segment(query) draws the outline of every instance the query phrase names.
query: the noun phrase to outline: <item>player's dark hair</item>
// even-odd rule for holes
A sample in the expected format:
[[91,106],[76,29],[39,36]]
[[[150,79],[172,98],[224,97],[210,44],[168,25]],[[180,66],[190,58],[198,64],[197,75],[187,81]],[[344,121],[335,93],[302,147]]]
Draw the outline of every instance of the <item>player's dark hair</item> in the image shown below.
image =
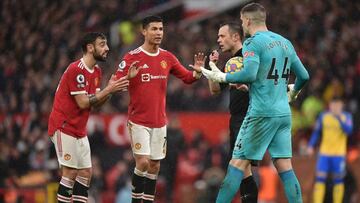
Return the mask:
[[266,11],[264,7],[265,6],[260,5],[262,4],[256,3],[250,3],[246,5],[241,9],[241,13],[250,12],[258,12],[258,11],[266,13]]
[[249,13],[253,14],[253,18],[251,18],[257,22],[265,22],[266,18],[266,12],[265,7],[258,3],[249,3],[242,8],[240,14]]
[[145,29],[150,23],[155,22],[163,22],[162,18],[158,16],[149,16],[145,17],[142,21],[142,28]]
[[88,32],[90,33],[86,33],[83,38],[81,44],[82,49],[83,53],[86,53],[87,51],[87,45],[90,44],[94,44],[97,38],[104,39],[106,39],[106,37],[103,33],[95,32]]
[[232,34],[237,34],[235,33],[239,34],[240,38],[241,41],[242,37],[243,36],[241,27],[239,23],[231,21],[232,22],[226,22],[221,24],[219,28],[223,27],[224,26],[228,26],[229,28],[229,32]]

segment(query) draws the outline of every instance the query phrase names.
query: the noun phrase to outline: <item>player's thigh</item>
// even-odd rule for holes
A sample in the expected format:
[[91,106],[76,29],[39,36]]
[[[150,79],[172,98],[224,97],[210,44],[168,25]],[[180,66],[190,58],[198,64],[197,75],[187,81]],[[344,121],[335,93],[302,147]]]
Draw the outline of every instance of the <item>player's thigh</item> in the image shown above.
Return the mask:
[[87,136],[82,138],[77,139],[77,153],[78,161],[77,168],[80,169],[86,169],[86,170],[92,167],[91,156],[91,151],[89,141]]
[[150,139],[150,159],[153,160],[159,160],[165,158],[166,154],[167,140],[167,130],[166,126],[164,126],[160,128],[153,128],[152,131]]
[[241,127],[235,146],[233,154],[233,158],[237,158],[251,160],[262,160],[263,157],[275,132],[274,129],[277,126],[272,126],[272,122],[271,118],[263,117],[246,117]]
[[317,176],[326,176],[326,175],[330,170],[331,166],[330,157],[328,156],[323,155],[319,154],[316,165],[316,170]]
[[64,133],[59,130],[57,130],[51,138],[51,139],[54,144],[59,164],[70,168],[78,168],[78,164],[77,145],[77,138],[71,136]]
[[273,123],[274,127],[275,133],[269,145],[268,151],[272,158],[290,158],[292,157],[292,153],[291,132],[291,116],[284,116],[282,117],[276,117],[272,118]]
[[330,157],[331,167],[331,171],[329,171],[335,175],[333,176],[339,177],[343,176],[345,173],[345,164],[346,166],[345,157],[343,156],[332,156],[334,157]]
[[232,151],[234,147],[236,140],[240,130],[243,119],[241,117],[237,118],[234,118],[237,116],[231,116],[231,119],[229,121],[229,125],[230,135],[229,133],[230,141],[230,151]]
[[134,123],[129,121],[128,124],[128,128],[130,136],[132,150],[134,154],[141,155],[150,155],[150,134],[151,128],[150,128],[140,125]]

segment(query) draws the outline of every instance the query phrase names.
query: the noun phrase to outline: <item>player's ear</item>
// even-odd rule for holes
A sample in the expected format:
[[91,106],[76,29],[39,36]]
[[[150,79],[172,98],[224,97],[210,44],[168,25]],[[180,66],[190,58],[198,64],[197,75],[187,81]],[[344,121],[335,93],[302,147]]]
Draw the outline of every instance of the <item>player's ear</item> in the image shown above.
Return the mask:
[[93,52],[94,48],[94,45],[92,44],[87,44],[87,52],[91,52],[89,53]]
[[238,33],[234,33],[233,36],[232,36],[234,41],[241,41],[241,38],[239,34]]
[[145,36],[147,31],[146,32],[146,28],[142,28],[142,30],[141,31],[143,36]]

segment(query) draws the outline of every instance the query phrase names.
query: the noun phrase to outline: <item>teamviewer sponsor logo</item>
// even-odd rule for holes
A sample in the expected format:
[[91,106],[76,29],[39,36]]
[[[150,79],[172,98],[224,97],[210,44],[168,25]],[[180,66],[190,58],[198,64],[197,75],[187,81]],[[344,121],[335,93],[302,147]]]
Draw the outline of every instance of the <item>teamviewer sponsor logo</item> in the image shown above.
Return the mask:
[[146,74],[142,74],[141,77],[142,82],[149,82],[150,80],[150,74],[148,73]]
[[165,79],[166,81],[167,77],[166,75],[152,75],[148,73],[144,74],[142,74],[141,77],[141,81],[144,82],[149,82],[150,80],[154,80]]

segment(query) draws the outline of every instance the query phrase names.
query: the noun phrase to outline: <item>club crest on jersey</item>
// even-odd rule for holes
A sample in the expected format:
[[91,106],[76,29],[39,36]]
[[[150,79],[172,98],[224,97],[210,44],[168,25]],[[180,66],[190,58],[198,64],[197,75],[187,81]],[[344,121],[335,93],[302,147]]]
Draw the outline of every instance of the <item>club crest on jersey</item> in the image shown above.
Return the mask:
[[160,63],[161,67],[164,69],[168,68],[167,67],[167,62],[164,60],[163,59]]
[[121,71],[123,71],[126,66],[126,62],[123,60],[119,65],[119,66],[118,70]]
[[80,74],[78,75],[77,75],[76,79],[79,84],[81,84],[85,82],[85,78],[84,75]]

